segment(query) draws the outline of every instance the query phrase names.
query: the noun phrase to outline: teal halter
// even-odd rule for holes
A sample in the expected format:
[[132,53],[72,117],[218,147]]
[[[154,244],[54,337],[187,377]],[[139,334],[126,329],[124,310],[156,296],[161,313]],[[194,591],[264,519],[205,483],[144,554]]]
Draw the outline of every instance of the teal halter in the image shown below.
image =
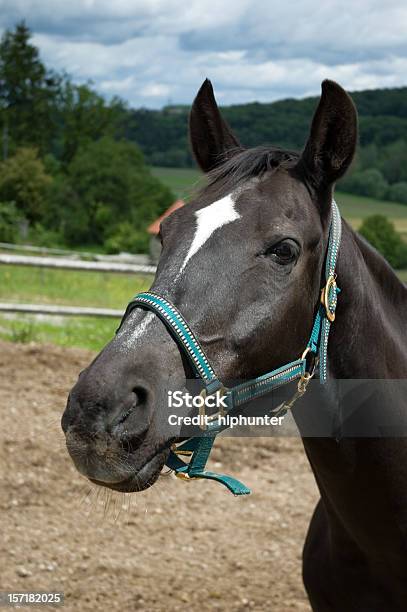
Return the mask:
[[[153,292],[144,292],[137,295],[129,304],[123,317],[123,321],[134,308],[141,307],[154,312],[163,322],[185,353],[197,377],[202,380],[204,387],[201,393],[204,397],[218,393],[227,405],[226,414],[253,400],[269,393],[282,385],[298,380],[297,390],[290,400],[269,411],[273,416],[280,416],[286,413],[305,392],[309,382],[314,375],[316,366],[319,361],[319,374],[321,383],[325,383],[327,376],[327,359],[328,339],[331,325],[334,320],[339,290],[336,283],[336,268],[341,236],[341,217],[335,201],[333,201],[325,269],[325,285],[321,293],[321,300],[315,318],[309,342],[300,358],[254,379],[231,388],[225,388],[217,376],[197,339],[180,312],[171,302]],[[249,494],[251,490],[233,477],[204,470],[217,434],[228,426],[219,426],[214,419],[206,424],[201,436],[192,438],[171,448],[166,464],[178,476],[185,479],[202,478],[214,480],[223,484],[235,495]],[[180,456],[189,456],[189,464],[183,461]],[[307,363],[313,363],[310,370]]]

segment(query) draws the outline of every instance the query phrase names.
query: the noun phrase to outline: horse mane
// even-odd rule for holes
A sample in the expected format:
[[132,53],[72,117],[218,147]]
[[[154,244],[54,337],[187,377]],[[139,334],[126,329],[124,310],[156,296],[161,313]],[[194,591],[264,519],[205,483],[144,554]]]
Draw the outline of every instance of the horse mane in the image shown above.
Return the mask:
[[292,167],[298,160],[300,156],[298,152],[282,149],[278,147],[272,147],[260,146],[255,148],[245,149],[237,149],[235,153],[229,150],[225,156],[221,158],[217,166],[206,175],[206,180],[205,189],[220,190],[227,188],[231,190],[252,178],[259,177],[269,171],[274,171],[280,167]]

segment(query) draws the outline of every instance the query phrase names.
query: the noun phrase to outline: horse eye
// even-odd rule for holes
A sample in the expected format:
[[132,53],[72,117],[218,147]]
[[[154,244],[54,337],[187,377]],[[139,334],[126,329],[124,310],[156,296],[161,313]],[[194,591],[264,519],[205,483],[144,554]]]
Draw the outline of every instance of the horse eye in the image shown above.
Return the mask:
[[266,251],[266,255],[271,256],[280,264],[287,264],[292,262],[296,259],[298,251],[297,245],[291,240],[285,240],[276,244],[271,247]]

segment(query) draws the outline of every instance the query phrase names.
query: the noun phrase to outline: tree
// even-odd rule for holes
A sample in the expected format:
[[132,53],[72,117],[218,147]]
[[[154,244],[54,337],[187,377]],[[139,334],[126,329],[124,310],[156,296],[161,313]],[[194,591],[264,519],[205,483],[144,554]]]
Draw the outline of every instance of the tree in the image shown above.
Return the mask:
[[47,203],[47,195],[52,179],[45,171],[43,162],[39,159],[36,150],[29,148],[22,148],[17,151],[16,154],[0,164],[0,201],[14,202],[18,211],[31,222],[41,221],[46,211]]
[[391,184],[407,180],[407,142],[402,140],[398,140],[391,143],[381,149],[380,154],[380,158],[375,166],[379,168],[390,184]]
[[56,154],[63,164],[69,164],[79,149],[86,146],[92,142],[105,136],[114,137],[120,130],[119,123],[124,111],[124,104],[115,97],[109,104],[88,85],[74,85],[66,78],[60,93],[60,121],[61,127],[56,147]]
[[375,168],[367,168],[369,169],[354,172],[341,180],[339,188],[352,193],[363,195],[378,199],[382,199],[386,195],[388,188],[388,184],[380,171]]
[[[138,147],[126,141],[116,141],[108,136],[80,147],[67,169],[67,184],[56,196],[59,202],[60,214],[64,224],[62,230],[67,241],[72,244],[86,243],[104,245],[112,236],[116,236],[115,241],[109,243],[109,250],[115,243],[115,248],[120,248],[127,225],[123,226],[124,221],[130,225],[134,232],[145,231],[146,226],[167,208],[174,200],[173,194],[155,178],[151,174]],[[146,239],[142,245],[144,250],[147,245]],[[137,245],[141,244],[138,238]]]
[[59,85],[59,80],[57,76],[47,71],[39,56],[39,51],[34,45],[30,44],[31,32],[23,21],[16,26],[14,31],[6,30],[1,38],[0,47],[0,119],[3,130],[3,157],[7,157],[9,148],[12,151],[21,146],[35,146],[42,154],[48,149],[56,128],[54,121],[54,105]]
[[375,247],[387,260],[394,268],[399,269],[407,267],[407,246],[395,229],[393,223],[388,220],[384,215],[372,215],[364,220],[358,232]]
[[403,182],[398,182],[391,185],[388,191],[387,196],[389,200],[400,203],[407,204],[407,181],[401,181]]

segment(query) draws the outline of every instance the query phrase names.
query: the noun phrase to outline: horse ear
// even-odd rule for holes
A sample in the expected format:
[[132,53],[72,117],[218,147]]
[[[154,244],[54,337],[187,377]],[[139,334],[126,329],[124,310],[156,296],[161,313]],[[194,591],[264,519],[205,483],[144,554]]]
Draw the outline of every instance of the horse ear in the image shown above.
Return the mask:
[[208,172],[226,158],[232,155],[242,148],[240,144],[221,115],[215,99],[211,82],[207,78],[199,90],[191,109],[189,121],[189,131],[192,150],[198,164],[204,172]]
[[317,188],[331,186],[346,172],[353,158],[357,142],[357,112],[351,97],[336,83],[326,79],[322,84],[322,91],[320,101],[313,118],[309,138],[301,157],[300,164],[304,166],[309,179]]

